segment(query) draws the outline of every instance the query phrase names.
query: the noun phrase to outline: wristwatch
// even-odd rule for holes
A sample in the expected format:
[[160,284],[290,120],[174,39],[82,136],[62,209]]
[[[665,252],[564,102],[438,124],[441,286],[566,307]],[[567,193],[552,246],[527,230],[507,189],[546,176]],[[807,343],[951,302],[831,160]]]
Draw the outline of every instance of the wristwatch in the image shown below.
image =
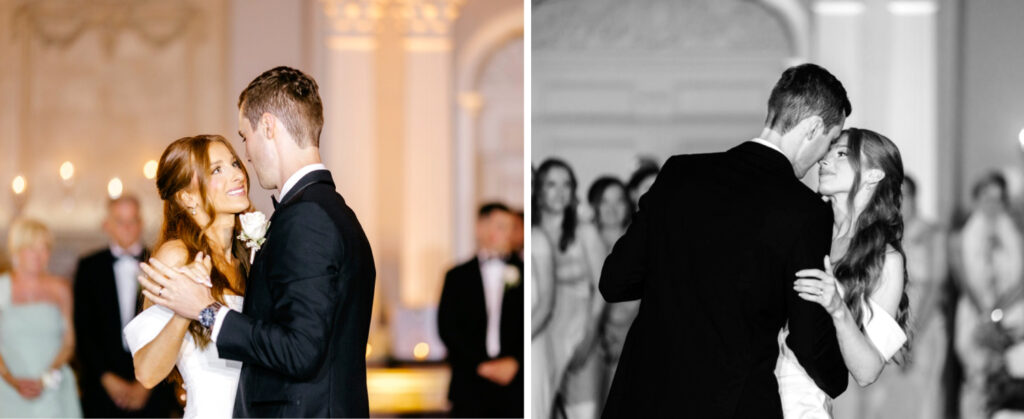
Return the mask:
[[223,305],[218,302],[214,302],[200,311],[198,320],[202,326],[211,331],[215,321],[217,312]]

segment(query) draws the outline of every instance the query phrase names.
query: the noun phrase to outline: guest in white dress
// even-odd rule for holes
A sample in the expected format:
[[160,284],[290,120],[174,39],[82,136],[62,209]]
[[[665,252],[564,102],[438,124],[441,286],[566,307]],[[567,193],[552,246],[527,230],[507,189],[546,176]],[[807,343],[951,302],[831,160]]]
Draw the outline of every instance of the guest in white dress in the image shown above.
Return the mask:
[[[871,131],[852,128],[844,131],[819,165],[819,191],[832,205],[835,218],[831,254],[825,259],[826,270],[808,269],[797,272],[794,289],[802,299],[819,303],[831,315],[844,361],[855,381],[863,387],[873,383],[893,356],[906,349],[909,299],[906,294],[906,263],[902,243],[901,188],[904,176],[901,158],[897,147],[887,138]],[[832,418],[832,400],[815,385],[785,344],[786,328],[780,334],[780,356],[775,369],[785,418]],[[829,260],[837,261],[834,270]]]
[[[178,267],[192,279],[207,281],[213,299],[234,310],[241,311],[246,274],[249,268],[249,250],[236,238],[240,232],[238,214],[252,210],[248,196],[249,178],[244,166],[227,140],[214,134],[178,139],[163,152],[157,171],[157,187],[164,204],[164,221],[159,243],[150,263]],[[149,388],[168,378],[182,380],[187,394],[185,417],[231,417],[242,362],[220,359],[215,345],[211,344],[209,332],[197,322],[178,316],[165,307],[153,305],[147,298],[144,304],[144,310],[125,327],[125,337],[133,356],[136,375],[139,382]]]

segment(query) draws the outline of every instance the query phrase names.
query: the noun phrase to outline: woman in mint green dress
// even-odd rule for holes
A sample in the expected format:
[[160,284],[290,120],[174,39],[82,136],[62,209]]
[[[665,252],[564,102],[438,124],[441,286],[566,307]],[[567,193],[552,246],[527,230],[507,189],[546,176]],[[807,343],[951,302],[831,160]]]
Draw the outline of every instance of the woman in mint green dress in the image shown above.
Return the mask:
[[69,281],[48,274],[47,269],[53,237],[43,224],[30,220],[19,220],[11,226],[8,245],[13,263],[13,271],[0,274],[0,378],[0,417],[82,417],[75,378],[67,364],[74,352],[74,336],[71,317],[72,297]]

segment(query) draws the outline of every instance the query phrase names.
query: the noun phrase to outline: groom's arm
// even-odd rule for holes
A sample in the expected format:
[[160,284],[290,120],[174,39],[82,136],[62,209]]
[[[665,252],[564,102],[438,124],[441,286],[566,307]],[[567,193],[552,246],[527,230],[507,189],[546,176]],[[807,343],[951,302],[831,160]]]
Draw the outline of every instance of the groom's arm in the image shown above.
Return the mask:
[[839,347],[835,328],[830,316],[819,304],[801,299],[796,291],[792,289],[792,283],[798,278],[794,275],[799,270],[812,268],[823,269],[824,258],[831,246],[832,217],[825,209],[821,211],[814,211],[802,225],[802,230],[796,238],[794,250],[790,253],[785,272],[789,277],[784,281],[789,327],[789,334],[786,341],[788,347],[793,351],[801,365],[817,385],[832,398],[837,397],[846,390],[848,382],[848,372]]
[[671,157],[666,163],[649,191],[641,197],[638,204],[639,208],[624,235],[617,240],[612,250],[605,259],[600,275],[599,290],[606,301],[610,303],[640,299],[643,293],[644,282],[650,271],[650,252],[648,247],[651,237],[654,214],[662,211],[663,198],[670,186],[666,186],[676,178],[677,168],[681,166],[681,157]]
[[267,278],[273,302],[271,321],[257,320],[234,311],[228,311],[214,337],[219,354],[223,358],[255,364],[296,379],[309,378],[317,373],[324,360],[337,304],[345,299],[352,279],[342,276],[340,262],[343,251],[336,227],[325,211],[314,203],[300,203],[288,208],[286,212],[275,218],[275,240],[272,263],[267,264],[268,273]]

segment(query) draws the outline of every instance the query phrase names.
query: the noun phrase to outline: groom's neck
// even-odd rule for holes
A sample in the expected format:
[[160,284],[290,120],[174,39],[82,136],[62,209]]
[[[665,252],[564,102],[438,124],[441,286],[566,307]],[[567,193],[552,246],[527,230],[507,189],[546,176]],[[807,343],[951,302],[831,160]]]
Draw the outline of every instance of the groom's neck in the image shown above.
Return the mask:
[[304,167],[313,164],[322,163],[317,147],[308,147],[303,149],[290,150],[287,155],[283,155],[280,167],[280,180],[278,188],[279,192],[289,178]]

